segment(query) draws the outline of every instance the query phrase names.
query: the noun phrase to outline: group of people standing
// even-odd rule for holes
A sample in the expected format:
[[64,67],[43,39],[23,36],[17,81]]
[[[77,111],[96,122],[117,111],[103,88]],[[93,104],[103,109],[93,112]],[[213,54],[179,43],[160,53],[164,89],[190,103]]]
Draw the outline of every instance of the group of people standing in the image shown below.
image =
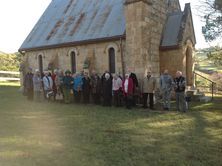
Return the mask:
[[162,95],[163,105],[163,110],[170,110],[170,106],[172,90],[175,89],[177,108],[178,111],[186,111],[185,91],[186,83],[185,77],[183,77],[181,71],[177,71],[175,79],[174,79],[169,75],[166,69],[160,78],[160,86],[157,85],[157,79],[152,75],[151,70],[147,72],[145,77],[142,79],[140,85],[135,73],[132,73],[129,69],[123,78],[117,74],[111,74],[106,70],[100,77],[94,70],[89,76],[89,72],[84,72],[72,74],[70,70],[66,70],[64,74],[61,70],[56,70],[52,73],[45,71],[42,75],[37,69],[33,75],[31,68],[28,72],[25,76],[24,81],[24,94],[27,96],[28,100],[42,101],[43,99],[49,101],[51,100],[56,101],[62,101],[68,104],[72,102],[88,104],[92,101],[96,105],[110,106],[115,105],[113,106],[119,107],[125,105],[129,109],[135,106],[139,102],[142,104],[144,109],[148,108],[147,100],[149,97],[149,108],[154,110],[154,99],[155,93],[159,87]]

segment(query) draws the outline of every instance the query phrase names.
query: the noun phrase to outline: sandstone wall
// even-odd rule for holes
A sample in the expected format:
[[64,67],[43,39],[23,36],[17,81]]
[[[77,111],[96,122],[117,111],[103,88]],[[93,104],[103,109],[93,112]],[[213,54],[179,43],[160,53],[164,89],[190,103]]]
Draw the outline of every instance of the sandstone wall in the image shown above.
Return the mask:
[[166,18],[166,12],[167,12],[165,0],[153,1],[141,1],[135,0],[134,2],[130,0],[128,4],[126,0],[125,8],[126,26],[126,67],[134,68],[139,77],[143,77],[146,70],[151,70],[155,76],[159,76],[160,71],[158,70],[160,69],[159,62],[160,62],[159,55],[159,47],[162,33]]
[[[91,69],[95,69],[98,73],[103,73],[104,71],[109,69],[109,59],[108,52],[109,48],[113,47],[115,49],[116,73],[122,73],[121,51],[120,45],[120,41],[116,41],[112,42],[107,42],[94,44],[90,44],[72,47],[57,48],[38,51],[27,52],[25,56],[27,57],[30,68],[37,69],[39,68],[38,56],[41,55],[43,56],[43,70],[48,68],[48,64],[51,62],[57,63],[56,64],[55,68],[58,68],[64,70],[64,71],[68,69],[71,70],[71,59],[70,55],[72,51],[74,51],[76,55],[77,72],[79,72],[83,70],[83,66],[84,62],[87,57],[91,57],[94,59],[93,64],[93,66],[91,66]],[[123,47],[124,45],[124,41],[123,41]]]
[[165,69],[168,69],[170,74],[174,77],[176,72],[177,71],[179,70],[183,72],[184,73],[186,73],[186,69],[184,65],[186,62],[186,58],[184,54],[183,55],[183,50],[181,47],[180,49],[164,51],[161,51],[160,56],[160,69],[162,74]]
[[181,7],[179,1],[180,0],[166,0],[168,1],[167,4],[167,10],[169,13],[179,11],[181,11]]

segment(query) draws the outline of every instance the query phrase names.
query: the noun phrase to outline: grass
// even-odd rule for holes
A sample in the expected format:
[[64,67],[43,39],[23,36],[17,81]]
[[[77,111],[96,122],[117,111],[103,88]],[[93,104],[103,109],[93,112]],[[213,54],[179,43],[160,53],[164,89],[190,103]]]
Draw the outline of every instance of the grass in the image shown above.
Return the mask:
[[0,81],[0,86],[12,86],[17,87],[15,86],[20,86],[20,82],[14,81],[15,82],[11,81],[12,82],[6,81]]
[[151,112],[145,111],[138,108],[129,111],[124,108],[105,108],[100,106],[88,105],[67,105],[52,103],[36,103],[27,101],[22,95],[18,93],[18,87],[2,85],[0,88],[0,159],[0,166],[145,166],[149,165],[154,166],[167,165],[171,166],[196,165],[219,166],[222,162],[222,117],[221,102],[213,103],[192,103],[192,107],[191,111],[185,114],[172,111],[168,113],[159,111]]

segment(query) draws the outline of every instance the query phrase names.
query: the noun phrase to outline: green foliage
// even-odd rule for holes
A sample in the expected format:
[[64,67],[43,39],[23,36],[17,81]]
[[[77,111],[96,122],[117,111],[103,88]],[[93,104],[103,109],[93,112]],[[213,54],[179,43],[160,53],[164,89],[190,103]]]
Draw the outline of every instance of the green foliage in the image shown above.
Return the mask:
[[20,53],[8,54],[1,52],[0,53],[0,70],[5,71],[19,71],[19,68],[22,56]]
[[217,46],[213,47],[211,47],[198,50],[198,51],[195,56],[196,62],[200,63],[204,61],[207,61],[209,63],[211,62],[216,66],[220,67],[222,64],[222,48]]
[[220,66],[222,65],[222,48],[216,47],[215,48],[215,49],[211,51],[207,54],[208,59],[214,62],[215,65]]
[[203,17],[205,21],[205,25],[202,28],[202,33],[203,33],[206,40],[206,41],[210,41],[209,42],[222,37],[222,4],[222,0],[204,0],[203,5],[204,3],[204,8],[201,9],[204,10],[200,12],[202,12],[204,16]]
[[[222,48],[218,47],[209,47],[211,48],[199,49],[195,55],[196,60],[197,59],[195,67],[195,70],[202,72],[202,75],[207,78],[211,80],[216,83],[217,90],[220,91],[222,90]],[[206,87],[211,88],[211,82],[207,81],[204,79],[198,76],[196,78],[196,83],[197,87]]]

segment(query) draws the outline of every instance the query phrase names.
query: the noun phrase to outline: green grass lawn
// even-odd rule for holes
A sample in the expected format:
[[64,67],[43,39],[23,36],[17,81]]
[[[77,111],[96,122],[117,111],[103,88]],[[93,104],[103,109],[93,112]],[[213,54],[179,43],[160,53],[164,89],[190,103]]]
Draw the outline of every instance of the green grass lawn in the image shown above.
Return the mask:
[[149,166],[160,166],[164,165],[175,166],[200,165],[213,166],[222,165],[222,102],[204,104],[198,103],[193,103],[191,111],[187,113],[167,112],[156,111],[151,113],[138,108],[129,111],[124,108],[117,109],[91,105],[68,105],[52,103],[36,103],[27,101],[22,95],[18,93],[18,87],[1,85],[0,92],[0,166]]

